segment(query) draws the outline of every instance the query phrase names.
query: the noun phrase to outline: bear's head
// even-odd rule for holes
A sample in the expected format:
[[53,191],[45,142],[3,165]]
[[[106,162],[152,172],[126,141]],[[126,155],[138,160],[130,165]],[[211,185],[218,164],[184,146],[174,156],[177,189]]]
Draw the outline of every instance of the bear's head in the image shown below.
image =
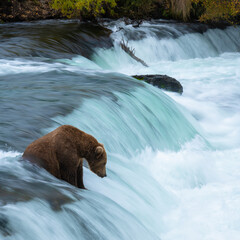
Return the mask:
[[103,145],[102,143],[101,145],[97,146],[94,151],[92,157],[92,158],[89,162],[88,160],[89,166],[91,171],[98,175],[99,177],[103,177],[102,178],[107,176],[106,173],[107,155]]

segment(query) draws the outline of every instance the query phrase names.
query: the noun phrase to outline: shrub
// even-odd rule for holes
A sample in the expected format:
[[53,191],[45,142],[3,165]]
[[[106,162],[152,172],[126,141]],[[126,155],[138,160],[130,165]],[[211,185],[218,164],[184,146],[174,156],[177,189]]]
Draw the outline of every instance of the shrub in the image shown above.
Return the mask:
[[233,23],[234,19],[240,15],[240,0],[192,0],[192,2],[196,4],[201,3],[205,10],[204,12],[200,17],[200,21],[208,22],[209,21],[215,21],[226,20],[232,23]]
[[115,0],[53,0],[52,5],[53,9],[60,9],[63,14],[68,17],[78,16],[93,17],[97,17],[105,13],[106,9],[109,9],[112,14],[113,12],[112,8],[113,9],[116,5],[116,4]]

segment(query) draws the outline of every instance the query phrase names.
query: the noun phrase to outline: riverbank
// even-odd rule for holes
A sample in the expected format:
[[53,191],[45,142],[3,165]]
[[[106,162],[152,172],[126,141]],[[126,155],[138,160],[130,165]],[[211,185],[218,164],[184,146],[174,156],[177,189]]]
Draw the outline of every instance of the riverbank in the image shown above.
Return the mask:
[[[81,19],[82,21],[101,22],[103,18],[108,18],[113,20],[120,19],[124,19],[126,26],[131,24],[135,27],[137,27],[141,24],[143,20],[158,19],[172,20],[176,20],[180,22],[199,23],[198,19],[201,11],[195,7],[195,10],[191,10],[191,14],[186,18],[179,16],[174,15],[167,6],[165,1],[161,1],[159,0],[149,7],[147,3],[144,3],[148,6],[143,5],[139,6],[136,10],[133,6],[131,10],[125,7],[123,3],[118,6],[114,8],[114,13],[110,13],[107,9],[103,14],[99,14],[98,18],[95,16],[81,13],[81,17],[79,11],[75,11],[73,15],[68,15],[68,18],[75,19]],[[37,20],[56,19],[66,19],[66,17],[60,10],[53,9],[52,2],[51,0],[2,0],[0,3],[0,23],[17,22],[21,22]],[[224,29],[225,27],[230,25],[229,22],[223,21],[217,20],[219,21],[208,22],[208,27],[219,28]]]
[[[52,19],[67,18],[64,14],[62,14],[61,10],[55,10],[52,5],[52,0],[3,0],[0,3],[0,22],[7,22],[28,21],[37,20]],[[109,18],[116,19],[125,17],[128,18],[141,21],[141,20],[155,18],[153,19],[164,18],[169,18],[162,5],[163,4],[155,3],[154,7],[151,8],[151,10],[145,9],[145,5],[137,9],[126,9],[123,4],[115,8],[114,13],[107,10],[102,14],[98,15],[98,17]],[[87,20],[96,21],[96,18],[90,13],[85,14],[79,11],[75,11],[74,13],[70,14],[66,14],[70,18],[78,18],[82,20]]]
[[37,1],[29,0],[9,0],[11,1],[6,0],[2,0],[0,4],[0,23],[9,22],[28,21],[37,20],[52,19],[56,19],[63,18],[63,16],[59,10],[55,10],[50,6],[49,1],[50,0],[41,0]]

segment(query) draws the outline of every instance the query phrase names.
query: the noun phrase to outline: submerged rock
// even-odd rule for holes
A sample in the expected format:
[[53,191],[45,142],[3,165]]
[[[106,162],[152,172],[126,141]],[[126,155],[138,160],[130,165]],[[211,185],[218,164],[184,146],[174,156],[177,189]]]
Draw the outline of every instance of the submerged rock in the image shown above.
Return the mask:
[[131,76],[139,80],[142,80],[152,85],[157,87],[168,91],[175,92],[182,94],[183,92],[183,88],[180,82],[173,78],[166,75],[134,75],[136,76]]
[[9,222],[5,215],[4,216],[1,212],[0,214],[0,234],[4,236],[5,237],[10,236],[12,231],[11,230],[9,226]]

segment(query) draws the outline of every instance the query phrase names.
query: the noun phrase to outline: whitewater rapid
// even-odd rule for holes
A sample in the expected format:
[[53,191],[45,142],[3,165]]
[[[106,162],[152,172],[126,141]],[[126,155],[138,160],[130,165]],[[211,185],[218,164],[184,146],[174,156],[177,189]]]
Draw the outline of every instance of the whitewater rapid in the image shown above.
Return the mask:
[[[0,99],[1,107],[0,125],[2,129],[0,136],[0,239],[29,240],[64,239],[118,239],[205,240],[228,239],[239,240],[240,230],[240,129],[239,124],[240,118],[239,95],[240,85],[240,31],[239,27],[228,27],[224,29],[208,29],[204,26],[188,25],[161,21],[143,22],[138,29],[121,21],[113,22],[106,21],[104,25],[113,31],[111,35],[113,46],[106,48],[94,48],[90,57],[77,54],[69,58],[62,56],[54,59],[49,56],[29,56],[19,51],[20,57],[10,57],[10,52],[0,57],[0,93],[4,98]],[[88,191],[79,190],[62,181],[56,179],[45,171],[29,165],[21,160],[21,155],[25,145],[33,139],[52,130],[62,124],[71,124],[93,135],[104,144],[108,153],[107,178],[100,179],[85,166],[84,171],[84,182]],[[179,80],[183,86],[183,95],[167,92],[130,77],[136,74],[166,74]],[[136,56],[142,58],[150,67],[145,67],[128,56],[119,46],[122,39],[128,42],[129,46],[135,49]],[[62,21],[62,27],[73,27],[75,23]],[[26,27],[45,28],[44,24],[36,23]],[[49,44],[47,51],[53,55],[54,51]],[[32,45],[36,44],[30,36],[29,40]],[[4,51],[9,52],[8,48],[4,45]],[[40,44],[42,53],[45,46]]]

